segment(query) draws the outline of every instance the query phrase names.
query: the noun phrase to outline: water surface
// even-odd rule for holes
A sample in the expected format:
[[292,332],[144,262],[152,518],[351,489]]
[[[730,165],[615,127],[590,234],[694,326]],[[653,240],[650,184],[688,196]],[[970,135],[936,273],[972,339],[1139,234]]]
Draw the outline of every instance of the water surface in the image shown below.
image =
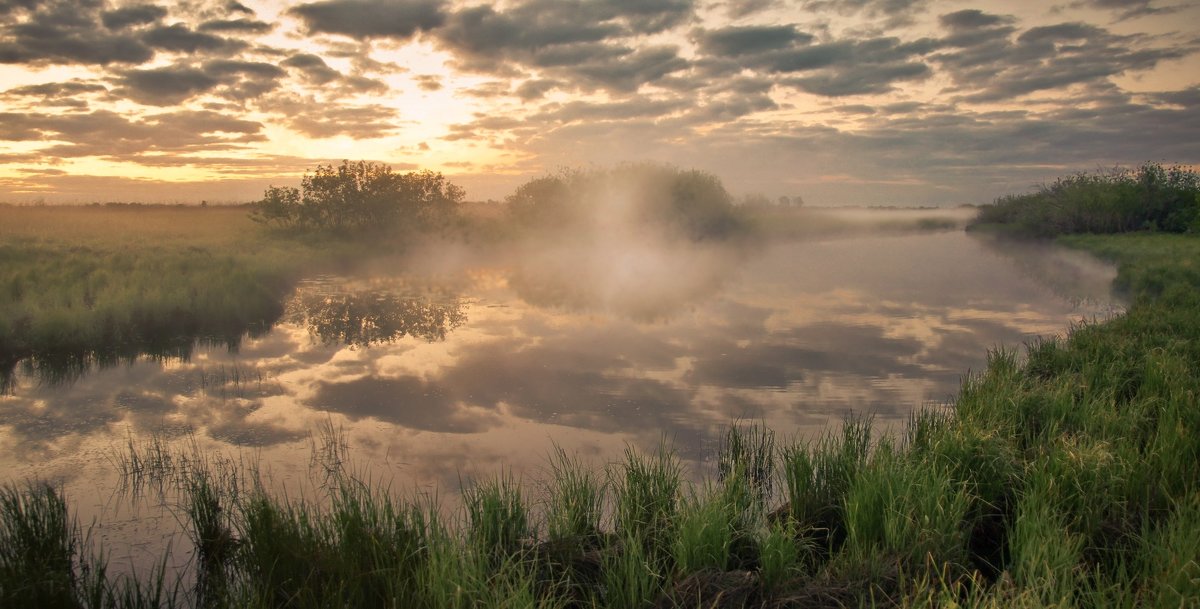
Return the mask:
[[26,376],[0,402],[0,463],[8,480],[39,476],[60,482],[84,524],[98,519],[97,537],[137,564],[156,556],[177,524],[172,498],[130,503],[112,464],[130,438],[158,437],[259,465],[272,486],[305,490],[321,465],[313,461],[314,430],[329,424],[341,430],[356,469],[400,492],[437,489],[452,495],[464,480],[506,469],[526,479],[538,479],[552,446],[560,446],[600,465],[617,459],[626,445],[651,450],[666,437],[694,473],[704,470],[723,427],[736,420],[761,420],[784,436],[817,434],[849,413],[872,413],[883,423],[902,421],[916,408],[946,404],[967,372],[984,367],[987,349],[1064,331],[1072,323],[1116,311],[1109,287],[1115,271],[1087,256],[1047,246],[1013,245],[956,231],[780,243],[741,258],[706,250],[651,252],[626,247],[623,260],[546,255],[477,259],[445,256],[374,269],[352,277],[314,277],[298,286],[283,321],[264,335],[243,340],[238,351],[200,346],[187,361],[143,358],[130,364],[93,371],[68,384],[47,384]]

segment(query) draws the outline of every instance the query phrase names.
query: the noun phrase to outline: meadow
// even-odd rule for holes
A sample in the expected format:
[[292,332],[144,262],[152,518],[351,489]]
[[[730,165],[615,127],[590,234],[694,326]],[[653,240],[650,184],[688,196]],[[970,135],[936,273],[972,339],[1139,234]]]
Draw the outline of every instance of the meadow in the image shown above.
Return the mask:
[[320,238],[288,239],[266,231],[249,219],[247,207],[96,205],[90,206],[0,206],[0,350],[0,381],[10,377],[17,362],[43,380],[68,380],[90,366],[129,360],[143,354],[165,357],[186,357],[197,340],[234,347],[247,331],[266,330],[283,312],[282,301],[300,275],[346,263],[365,249],[351,242]]
[[[714,458],[716,472],[696,483],[667,444],[650,455],[629,450],[617,462],[597,466],[564,451],[549,456],[545,478],[521,481],[504,474],[465,486],[460,509],[447,510],[433,497],[400,495],[347,464],[334,428],[313,448],[315,460],[328,465],[323,497],[274,496],[257,483],[254,469],[236,471],[218,458],[167,447],[152,438],[131,442],[117,462],[131,483],[169,485],[184,497],[178,509],[194,555],[191,572],[180,579],[163,569],[133,577],[111,575],[104,555],[72,519],[67,497],[42,481],[6,486],[0,492],[0,606],[75,607],[934,607],[1184,607],[1200,603],[1200,302],[1200,246],[1195,235],[1139,231],[1116,235],[1067,235],[1061,241],[1114,261],[1131,306],[1120,318],[1076,326],[1068,334],[990,353],[987,368],[966,376],[952,405],[915,414],[901,434],[876,434],[869,418],[853,417],[821,438],[783,438],[755,423],[732,425]],[[244,239],[250,226],[220,212],[207,227],[211,260],[233,260],[283,282],[296,262],[270,263],[300,245]],[[181,269],[196,241],[172,241],[175,210],[156,210],[163,222],[145,246],[152,252],[178,251]],[[78,247],[120,255],[121,238],[76,236]],[[4,238],[52,253],[72,247],[34,234]]]

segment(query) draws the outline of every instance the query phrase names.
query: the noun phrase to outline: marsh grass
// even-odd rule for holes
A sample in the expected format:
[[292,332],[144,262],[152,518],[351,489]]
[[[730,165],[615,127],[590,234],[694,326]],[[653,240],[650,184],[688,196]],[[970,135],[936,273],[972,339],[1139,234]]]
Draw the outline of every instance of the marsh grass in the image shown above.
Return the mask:
[[1039,237],[1084,233],[1120,233],[1141,230],[1151,230],[1180,233],[1200,230],[1200,176],[1183,166],[1165,167],[1156,163],[1148,163],[1132,170],[1118,169],[1097,173],[1079,173],[1040,187],[1033,193],[1000,197],[993,204],[981,207],[973,224],[997,226],[1014,233]]
[[245,208],[140,206],[24,207],[0,206],[0,388],[12,388],[16,368],[43,383],[69,383],[90,368],[131,361],[141,357],[187,359],[198,342],[236,349],[244,335],[265,331],[283,314],[283,298],[300,275],[315,268],[335,266],[368,254],[367,245],[324,240],[301,242],[262,234],[246,217]]

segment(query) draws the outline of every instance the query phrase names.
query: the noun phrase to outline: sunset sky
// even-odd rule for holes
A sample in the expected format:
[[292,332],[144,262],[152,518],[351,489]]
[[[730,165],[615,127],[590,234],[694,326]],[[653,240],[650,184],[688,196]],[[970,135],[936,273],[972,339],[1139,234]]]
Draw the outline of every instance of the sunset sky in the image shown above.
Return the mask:
[[628,161],[657,161],[716,173],[733,193],[800,196],[813,205],[943,205],[983,203],[1071,172],[1146,162],[1200,165],[1200,3],[1196,0],[1087,0],[990,2],[899,0],[523,0],[499,3],[410,0],[104,2],[100,0],[0,0],[0,201],[19,202],[225,202],[255,200],[267,185],[296,185],[306,168],[343,159],[385,162],[398,170],[430,169],[448,174],[474,200],[501,199],[525,180],[563,168],[605,167]]

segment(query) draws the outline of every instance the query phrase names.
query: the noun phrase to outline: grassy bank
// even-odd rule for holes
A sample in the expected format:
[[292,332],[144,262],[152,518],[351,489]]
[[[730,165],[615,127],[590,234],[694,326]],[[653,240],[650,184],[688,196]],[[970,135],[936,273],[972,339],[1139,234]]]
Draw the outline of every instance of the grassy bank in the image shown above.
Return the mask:
[[[106,578],[102,560],[93,558],[70,523],[64,499],[47,486],[7,487],[0,499],[0,605],[109,607],[197,605],[215,607],[804,607],[843,606],[1082,607],[1183,607],[1200,601],[1200,318],[1197,239],[1186,235],[1136,235],[1074,238],[1071,243],[1116,260],[1133,303],[1125,316],[1028,345],[1026,351],[997,350],[985,370],[966,379],[953,409],[917,414],[901,437],[876,439],[865,420],[853,420],[816,442],[784,440],[757,426],[733,428],[724,440],[712,480],[690,485],[669,449],[650,455],[631,452],[607,467],[588,467],[566,454],[553,455],[544,480],[518,481],[502,476],[464,488],[463,509],[448,516],[425,498],[406,498],[352,478],[336,467],[323,500],[283,499],[202,467],[161,466],[154,475],[172,478],[186,496],[180,511],[195,550],[195,585],[175,586],[160,573],[139,580]],[[164,462],[144,456],[129,463]]]
[[1183,167],[1167,167],[1154,163],[1147,163],[1133,170],[1116,169],[1101,173],[1079,173],[1040,187],[1032,193],[1005,196],[982,208],[974,224],[1026,236],[1047,238],[1065,234],[1095,233],[1107,234],[1137,231],[1155,231],[1179,233],[1200,231],[1200,175]]
[[45,379],[67,378],[93,364],[119,361],[146,353],[158,356],[185,356],[197,340],[235,345],[245,332],[267,327],[281,315],[283,298],[301,272],[351,254],[355,246],[331,241],[310,242],[273,237],[248,219],[246,208],[139,206],[26,207],[0,206],[0,378],[7,378],[18,360]]

